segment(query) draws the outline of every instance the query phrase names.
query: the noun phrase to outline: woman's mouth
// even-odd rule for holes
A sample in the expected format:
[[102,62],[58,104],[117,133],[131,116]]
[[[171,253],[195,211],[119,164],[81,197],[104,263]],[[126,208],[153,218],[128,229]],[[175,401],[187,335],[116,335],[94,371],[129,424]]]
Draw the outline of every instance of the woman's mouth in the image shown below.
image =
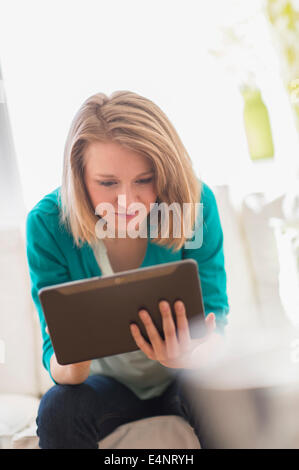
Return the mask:
[[135,214],[119,213],[116,212],[117,215],[123,217],[129,218],[129,219],[134,217],[135,215]]

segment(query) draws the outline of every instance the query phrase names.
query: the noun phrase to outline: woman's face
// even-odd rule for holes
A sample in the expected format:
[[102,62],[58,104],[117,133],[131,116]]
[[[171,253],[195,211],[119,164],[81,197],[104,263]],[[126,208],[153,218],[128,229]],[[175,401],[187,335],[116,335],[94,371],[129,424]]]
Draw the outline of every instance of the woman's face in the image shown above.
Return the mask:
[[[127,223],[134,218],[135,211],[134,206],[135,203],[142,203],[146,210],[146,215],[150,212],[152,203],[155,203],[157,196],[155,185],[155,177],[154,168],[150,159],[136,152],[126,148],[115,142],[106,142],[104,143],[95,141],[89,144],[84,155],[85,160],[84,181],[94,209],[101,203],[110,203],[113,207],[113,209],[116,225],[119,217]],[[126,196],[118,204],[118,195]],[[125,216],[130,212],[134,212],[132,217]],[[119,212],[124,214],[122,215],[116,214]],[[103,215],[100,211],[96,213]]]

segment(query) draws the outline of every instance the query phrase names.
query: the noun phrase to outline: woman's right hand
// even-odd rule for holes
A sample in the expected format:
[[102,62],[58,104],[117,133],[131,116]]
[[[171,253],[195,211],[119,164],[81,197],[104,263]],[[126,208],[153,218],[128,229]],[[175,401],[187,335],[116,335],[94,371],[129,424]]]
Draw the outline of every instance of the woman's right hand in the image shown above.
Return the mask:
[[[50,367],[52,376],[55,381],[60,384],[73,384],[71,385],[79,384],[85,381],[89,375],[90,367],[92,361],[91,360],[65,365],[58,364],[55,353],[52,354],[50,361]],[[46,333],[49,335],[48,327],[46,327]]]

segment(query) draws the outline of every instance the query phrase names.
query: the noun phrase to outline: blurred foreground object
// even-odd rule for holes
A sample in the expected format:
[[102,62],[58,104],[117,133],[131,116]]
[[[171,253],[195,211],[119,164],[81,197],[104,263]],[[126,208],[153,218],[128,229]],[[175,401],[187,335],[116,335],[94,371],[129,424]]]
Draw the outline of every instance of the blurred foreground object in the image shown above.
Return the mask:
[[250,331],[240,334],[226,344],[226,349],[220,358],[211,362],[209,366],[199,371],[185,373],[189,393],[199,420],[203,435],[202,448],[234,449],[245,448],[254,449],[299,448],[299,329],[290,328],[286,326],[285,330],[279,329],[266,334],[258,331]]

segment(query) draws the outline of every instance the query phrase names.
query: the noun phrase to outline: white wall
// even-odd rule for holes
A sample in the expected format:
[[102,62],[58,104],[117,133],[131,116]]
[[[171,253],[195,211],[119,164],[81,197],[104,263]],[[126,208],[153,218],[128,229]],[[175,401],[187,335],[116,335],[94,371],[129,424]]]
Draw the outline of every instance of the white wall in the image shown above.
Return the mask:
[[18,227],[24,221],[25,209],[24,201],[15,151],[9,115],[7,107],[5,94],[2,77],[1,64],[0,65],[0,230],[8,228]]
[[[211,60],[208,51],[216,31],[224,16],[229,19],[235,12],[236,0],[189,0],[185,3],[181,0],[106,0],[54,0],[50,1],[26,0],[3,0],[0,21],[1,58],[7,99],[25,202],[27,211],[45,194],[60,184],[64,144],[69,126],[74,114],[85,99],[92,94],[100,91],[109,94],[115,90],[126,89],[140,93],[153,100],[164,110],[175,126],[194,163],[197,173],[211,183],[230,183],[238,194],[249,187],[256,189],[267,184],[276,185],[285,169],[285,180],[290,176],[289,161],[293,163],[298,147],[293,145],[295,137],[291,114],[277,70],[271,61],[260,75],[263,95],[268,106],[274,133],[276,159],[283,165],[254,165],[249,159],[242,119],[242,100],[235,81]],[[263,31],[259,33],[260,45],[268,43]]]

